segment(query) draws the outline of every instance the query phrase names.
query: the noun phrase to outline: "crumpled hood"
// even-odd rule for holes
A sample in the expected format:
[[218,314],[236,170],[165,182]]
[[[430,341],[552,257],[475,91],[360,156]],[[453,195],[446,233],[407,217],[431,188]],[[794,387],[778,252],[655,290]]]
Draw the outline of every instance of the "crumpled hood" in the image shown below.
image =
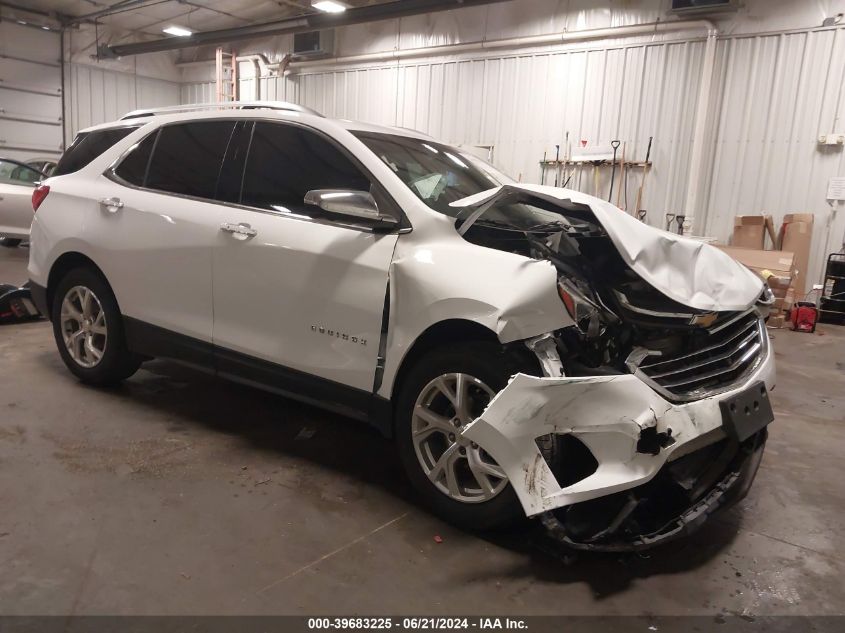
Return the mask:
[[669,298],[682,304],[699,310],[710,311],[743,310],[754,304],[763,290],[763,281],[754,273],[719,249],[704,243],[649,226],[607,202],[576,191],[548,186],[521,184],[508,184],[452,202],[450,206],[461,208],[488,208],[498,202],[522,202],[530,204],[533,198],[555,204],[565,210],[568,202],[588,206],[613,242],[623,259],[640,277]]

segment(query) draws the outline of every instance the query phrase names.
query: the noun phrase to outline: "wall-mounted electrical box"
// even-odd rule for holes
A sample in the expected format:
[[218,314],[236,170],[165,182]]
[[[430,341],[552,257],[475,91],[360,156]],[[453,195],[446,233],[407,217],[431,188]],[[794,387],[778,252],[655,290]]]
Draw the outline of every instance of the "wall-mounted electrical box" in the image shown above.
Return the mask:
[[332,54],[334,50],[334,30],[323,30],[321,31],[312,31],[294,34],[294,40],[293,55],[297,57],[309,57],[328,56]]
[[845,145],[845,133],[833,133],[829,134],[823,134],[819,135],[817,140],[819,145],[838,146]]

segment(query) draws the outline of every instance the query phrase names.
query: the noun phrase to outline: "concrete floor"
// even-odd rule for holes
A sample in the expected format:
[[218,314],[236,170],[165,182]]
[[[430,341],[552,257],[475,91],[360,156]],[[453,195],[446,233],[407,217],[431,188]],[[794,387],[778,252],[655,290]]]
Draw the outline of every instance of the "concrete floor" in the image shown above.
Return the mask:
[[[844,328],[821,326],[815,336],[775,330],[773,337],[779,364],[779,384],[774,396],[776,419],[756,485],[742,505],[718,517],[691,538],[642,555],[582,555],[569,565],[548,555],[538,534],[530,529],[486,538],[452,529],[419,507],[404,480],[390,443],[359,423],[252,389],[220,381],[159,361],[149,363],[121,388],[109,391],[84,387],[66,371],[56,352],[48,323],[0,326],[0,611],[4,614],[403,614],[744,614],[842,614],[845,610],[845,491],[841,479],[845,451]],[[24,281],[26,249],[0,249],[0,280]]]

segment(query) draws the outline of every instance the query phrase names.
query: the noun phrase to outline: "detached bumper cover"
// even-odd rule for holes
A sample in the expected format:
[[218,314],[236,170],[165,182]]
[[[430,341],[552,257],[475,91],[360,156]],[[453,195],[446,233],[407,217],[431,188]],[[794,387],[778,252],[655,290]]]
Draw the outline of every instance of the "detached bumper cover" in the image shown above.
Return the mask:
[[[667,401],[634,375],[559,378],[535,377],[519,374],[496,396],[482,415],[466,427],[463,434],[490,454],[507,474],[527,516],[533,516],[559,508],[632,489],[651,481],[666,464],[725,438],[720,402],[740,392],[747,385],[763,380],[769,390],[774,386],[775,374],[773,354],[768,353],[755,371],[739,388],[689,403],[674,403]],[[535,439],[548,434],[571,434],[585,445],[598,463],[597,469],[584,479],[562,488],[537,445]],[[645,453],[642,440],[658,438],[657,449]]]
[[736,503],[746,496],[761,462],[768,431],[764,429],[738,447],[735,456],[719,481],[701,498],[687,507],[674,513],[670,519],[661,522],[658,528],[652,530],[629,532],[630,524],[637,525],[636,520],[630,520],[638,506],[648,504],[648,499],[637,499],[633,494],[608,527],[599,534],[585,542],[572,538],[565,526],[554,512],[543,513],[540,517],[550,536],[569,547],[582,550],[613,552],[643,550],[668,542],[692,533],[702,526],[711,515]]

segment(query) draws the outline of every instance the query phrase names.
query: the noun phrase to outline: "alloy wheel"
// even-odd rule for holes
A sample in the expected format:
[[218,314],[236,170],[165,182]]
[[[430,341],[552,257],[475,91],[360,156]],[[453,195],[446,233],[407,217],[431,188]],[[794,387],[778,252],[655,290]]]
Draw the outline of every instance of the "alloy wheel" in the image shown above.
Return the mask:
[[70,356],[81,367],[92,368],[101,361],[105,352],[108,339],[108,334],[105,313],[98,297],[86,286],[74,286],[68,290],[62,302],[60,319],[61,331],[65,345]]
[[457,501],[468,503],[479,503],[491,500],[507,486],[507,477],[501,467],[481,448],[461,435],[463,428],[480,415],[495,395],[493,390],[480,379],[464,373],[448,373],[437,377],[423,388],[416,401],[413,412],[411,427],[413,445],[421,467],[430,480],[440,492]]

